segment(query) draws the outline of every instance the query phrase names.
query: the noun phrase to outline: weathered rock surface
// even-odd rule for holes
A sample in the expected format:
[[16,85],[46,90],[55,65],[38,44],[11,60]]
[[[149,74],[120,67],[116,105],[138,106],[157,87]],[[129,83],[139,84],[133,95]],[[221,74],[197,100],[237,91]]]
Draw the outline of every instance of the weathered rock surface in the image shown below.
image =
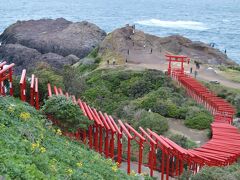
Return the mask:
[[38,64],[36,63],[45,62],[50,65],[51,65],[52,68],[57,70],[62,69],[64,65],[71,65],[79,61],[80,59],[74,55],[69,55],[65,57],[62,56],[55,53],[50,53],[42,54],[36,50],[31,48],[29,48],[19,44],[8,44],[0,46],[0,59],[2,59],[6,60],[11,63],[13,61],[16,65],[14,69],[14,70],[16,74],[20,74],[22,70],[22,69],[26,68],[27,70],[32,69]]
[[[167,37],[159,37],[145,33],[141,31],[137,30],[133,30],[132,26],[127,26],[129,27],[125,27],[117,29],[108,35],[100,45],[100,53],[103,54],[108,51],[115,52],[119,55],[123,57],[122,59],[129,58],[135,58],[134,62],[138,63],[139,58],[139,63],[143,63],[140,59],[142,57],[146,57],[149,63],[152,59],[149,59],[150,55],[145,55],[147,50],[152,49],[154,53],[153,54],[154,59],[158,58],[164,62],[164,54],[169,53],[189,56],[193,60],[195,60],[204,63],[218,65],[216,64],[221,64],[232,65],[237,63],[228,58],[226,54],[212,47],[207,44],[200,42],[194,42],[189,39],[179,35],[175,35]],[[130,49],[130,56],[127,54]],[[132,59],[127,59],[130,61]]]
[[41,54],[52,52],[60,55],[65,56],[72,54],[80,58],[85,56],[105,38],[106,33],[97,26],[93,24],[86,21],[81,22],[73,23],[62,18],[54,20],[50,19],[46,19],[25,21],[20,21],[8,27],[3,33],[0,37],[0,41],[2,41],[2,44],[21,44],[27,47],[32,48],[38,50]]
[[33,66],[34,65],[34,61],[36,61],[37,57],[41,56],[41,52],[40,54],[37,50],[23,46],[19,44],[8,44],[0,46],[0,60],[2,59],[7,61],[10,63],[14,63],[17,65],[14,67],[14,71],[16,74],[20,74],[23,68],[29,68]]
[[58,69],[62,67],[66,64],[72,64],[78,61],[82,58],[89,54],[105,37],[106,33],[97,26],[93,24],[86,21],[74,23],[61,18],[55,20],[49,19],[34,20],[24,21],[19,21],[12,25],[7,28],[0,36],[0,42],[3,44],[0,48],[0,59],[1,57],[16,63],[18,69],[23,68],[27,68],[30,66],[34,66],[36,63],[41,61],[49,63],[53,67]]

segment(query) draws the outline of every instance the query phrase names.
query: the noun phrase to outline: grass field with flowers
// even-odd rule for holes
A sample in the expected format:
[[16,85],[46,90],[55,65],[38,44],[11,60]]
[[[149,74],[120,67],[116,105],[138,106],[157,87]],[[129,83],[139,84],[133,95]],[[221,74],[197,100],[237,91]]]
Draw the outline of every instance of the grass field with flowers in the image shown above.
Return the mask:
[[6,179],[86,179],[109,179],[113,180],[118,179],[138,179],[142,177],[135,175],[129,176],[117,168],[117,164],[113,162],[109,159],[105,159],[95,152],[90,150],[81,143],[72,141],[62,135],[61,130],[52,126],[50,122],[46,120],[45,116],[27,104],[11,97],[0,97],[0,180],[3,176]]

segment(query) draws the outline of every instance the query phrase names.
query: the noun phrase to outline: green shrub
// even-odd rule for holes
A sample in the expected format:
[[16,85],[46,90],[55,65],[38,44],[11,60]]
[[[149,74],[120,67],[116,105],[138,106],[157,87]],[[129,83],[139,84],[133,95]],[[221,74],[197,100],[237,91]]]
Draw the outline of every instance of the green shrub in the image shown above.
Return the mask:
[[229,180],[236,180],[240,179],[240,173],[239,168],[240,170],[240,165],[239,163],[235,163],[235,164],[229,166],[223,167],[205,167],[196,174],[191,176],[191,179],[194,180]]
[[190,140],[186,137],[182,135],[176,134],[172,135],[169,137],[169,138],[177,144],[182,147],[186,149],[191,149],[197,147],[197,144],[193,141]]
[[[35,77],[38,77],[39,85],[38,84],[39,92],[40,102],[42,103],[44,99],[46,99],[48,96],[47,88],[47,84],[50,82],[52,86],[54,85],[58,87],[60,87],[64,90],[63,78],[62,75],[52,69],[51,66],[46,63],[38,63],[36,67],[31,73],[35,74]],[[29,74],[30,76],[30,73]]]
[[75,131],[80,128],[81,129],[87,129],[89,125],[90,125],[94,122],[92,121],[91,121],[85,116],[83,114],[79,107],[73,103],[71,99],[68,99],[64,96],[54,96],[46,100],[45,104],[42,109],[42,111],[49,115],[53,116],[56,119],[60,121],[62,126],[63,126],[64,130],[71,131]]
[[99,47],[97,47],[93,49],[88,55],[88,57],[96,58],[98,55]]
[[162,116],[156,113],[144,111],[144,110],[139,112],[139,115],[135,114],[135,116],[138,116],[138,119],[135,119],[134,124],[133,124],[136,129],[141,126],[141,127],[148,128],[159,134],[162,134],[168,130],[168,124],[167,119],[166,119]]
[[208,112],[202,108],[194,107],[192,107],[189,111],[186,116],[185,122],[184,123],[187,127],[195,129],[200,129],[198,130],[210,128],[210,124],[212,123],[213,119],[212,115]]

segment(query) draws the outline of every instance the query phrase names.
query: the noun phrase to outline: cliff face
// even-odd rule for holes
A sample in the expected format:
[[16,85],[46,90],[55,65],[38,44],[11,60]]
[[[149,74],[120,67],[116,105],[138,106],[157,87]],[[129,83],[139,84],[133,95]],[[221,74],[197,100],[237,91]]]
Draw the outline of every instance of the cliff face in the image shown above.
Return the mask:
[[[175,35],[166,37],[159,37],[145,33],[141,31],[137,30],[133,30],[132,25],[127,27],[117,29],[108,35],[100,45],[100,53],[103,54],[110,51],[115,52],[118,56],[122,56],[122,59],[129,58],[128,60],[137,63],[146,63],[151,62],[151,58],[155,60],[152,61],[164,61],[164,54],[169,53],[189,56],[192,59],[204,63],[218,65],[216,64],[221,64],[232,65],[237,63],[228,58],[226,54],[212,47],[207,44],[200,42],[194,42],[189,39],[179,35]],[[152,55],[148,55],[152,48]]]
[[[81,22],[74,23],[66,20],[62,18],[54,20],[50,19],[33,20],[25,21],[19,21],[12,25],[7,28],[0,36],[0,42],[2,42],[2,46],[0,49],[0,57],[10,59],[18,65],[20,65],[18,62],[26,61],[22,64],[28,65],[27,61],[32,61],[29,63],[33,64],[37,61],[43,60],[58,68],[65,64],[70,64],[73,62],[66,62],[70,58],[65,58],[70,55],[72,58],[73,54],[76,61],[76,57],[80,58],[84,57],[104,39],[106,35],[106,33],[94,24],[85,21]],[[11,48],[11,54],[9,51]]]

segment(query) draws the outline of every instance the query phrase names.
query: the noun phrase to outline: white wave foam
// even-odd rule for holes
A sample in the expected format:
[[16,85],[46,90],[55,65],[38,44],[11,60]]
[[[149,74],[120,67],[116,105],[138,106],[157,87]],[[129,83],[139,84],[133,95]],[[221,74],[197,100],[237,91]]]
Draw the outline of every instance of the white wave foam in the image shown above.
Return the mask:
[[193,21],[165,21],[157,19],[151,19],[147,20],[143,20],[137,21],[134,23],[147,26],[154,26],[159,27],[172,28],[179,29],[177,28],[185,29],[196,30],[201,31],[209,29],[205,26],[205,24],[204,23]]

